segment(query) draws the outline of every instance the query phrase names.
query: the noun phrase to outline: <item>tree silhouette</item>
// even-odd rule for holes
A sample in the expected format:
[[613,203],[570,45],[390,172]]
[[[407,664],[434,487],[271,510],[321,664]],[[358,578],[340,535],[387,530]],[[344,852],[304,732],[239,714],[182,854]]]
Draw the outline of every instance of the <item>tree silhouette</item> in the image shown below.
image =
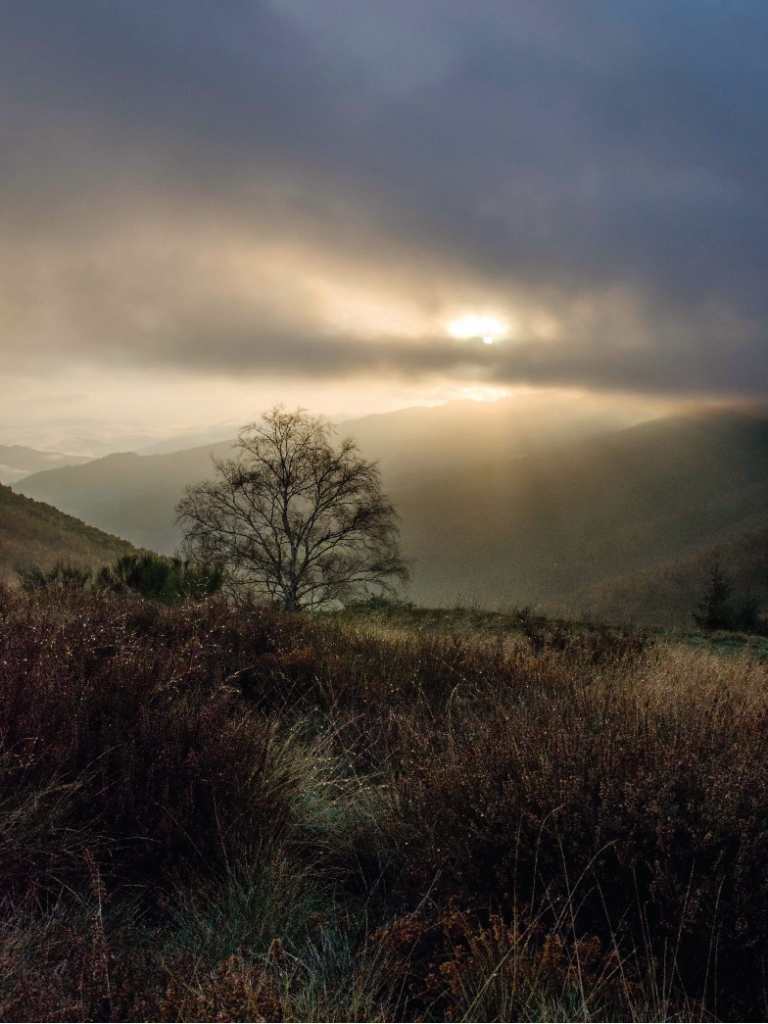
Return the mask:
[[218,479],[189,487],[177,508],[177,521],[183,525],[185,553],[203,562],[226,567],[230,588],[265,594],[291,611],[374,592],[393,593],[396,583],[407,583],[411,573],[398,548],[398,514],[383,493],[378,465],[363,459],[351,437],[333,446],[334,426],[323,417],[311,417],[302,409],[290,413],[278,405],[265,414],[261,422],[246,425],[237,437],[238,458],[214,461]]
[[735,612],[730,602],[733,592],[733,588],[730,582],[721,569],[719,562],[715,562],[711,571],[709,586],[702,599],[697,606],[699,612],[692,613],[696,624],[702,628],[709,629],[733,629],[735,622]]

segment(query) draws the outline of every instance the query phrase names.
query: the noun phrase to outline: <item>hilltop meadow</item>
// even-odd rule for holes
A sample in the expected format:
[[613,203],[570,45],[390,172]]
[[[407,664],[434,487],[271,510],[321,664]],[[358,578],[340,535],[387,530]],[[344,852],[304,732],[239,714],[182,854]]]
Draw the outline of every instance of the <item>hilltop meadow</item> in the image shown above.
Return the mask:
[[2,718],[0,826],[0,1019],[8,1021],[630,1021],[764,1020],[768,905],[768,645],[761,637],[620,629],[548,620],[524,610],[506,615],[467,609],[432,611],[378,600],[326,614],[285,614],[215,596],[171,607],[143,598],[62,584],[38,591],[0,590],[0,714]]

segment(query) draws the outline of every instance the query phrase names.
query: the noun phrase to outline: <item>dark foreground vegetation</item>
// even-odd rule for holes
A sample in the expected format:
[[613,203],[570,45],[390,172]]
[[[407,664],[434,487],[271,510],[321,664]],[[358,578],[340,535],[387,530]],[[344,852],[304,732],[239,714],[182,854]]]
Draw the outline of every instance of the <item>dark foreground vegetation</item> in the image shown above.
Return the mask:
[[622,632],[549,624],[527,615],[485,622],[372,607],[322,619],[231,606],[218,596],[176,608],[107,591],[54,589],[0,593],[0,1019],[7,1021],[258,1021],[765,1020],[768,914],[768,671],[761,660]]

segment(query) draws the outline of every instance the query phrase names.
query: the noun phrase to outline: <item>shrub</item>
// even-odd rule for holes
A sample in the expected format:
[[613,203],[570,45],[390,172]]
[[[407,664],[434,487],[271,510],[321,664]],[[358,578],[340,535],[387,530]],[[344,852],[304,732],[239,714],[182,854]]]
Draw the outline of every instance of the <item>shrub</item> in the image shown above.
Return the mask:
[[698,611],[693,613],[694,620],[700,628],[708,630],[736,630],[744,632],[758,632],[762,630],[759,614],[760,608],[759,603],[754,596],[746,594],[734,603],[732,585],[721,569],[718,562],[712,568],[709,586],[702,599],[697,605]]
[[178,605],[187,600],[201,600],[221,591],[224,581],[224,571],[219,567],[190,563],[182,560],[146,552],[122,556],[112,567],[104,566],[94,575],[92,570],[58,563],[48,570],[35,566],[16,569],[22,590],[29,592],[80,591],[92,589],[120,594],[134,594],[169,605]]
[[[187,613],[157,615],[149,631],[141,620],[142,605],[116,600],[108,595],[83,595],[80,604],[70,608],[38,606],[5,618],[0,636],[0,718],[3,723],[2,754],[13,768],[5,773],[3,795],[9,820],[18,823],[19,808],[29,805],[43,817],[51,800],[63,828],[83,833],[103,853],[112,871],[159,879],[158,872],[197,863],[213,866],[244,855],[285,827],[292,798],[291,759],[263,717],[248,708],[233,688],[222,685],[224,678],[242,664],[277,648],[282,626],[268,613],[244,609],[235,627],[228,605],[210,603]],[[7,885],[22,871],[18,858],[6,859]]]
[[606,1003],[614,1013],[623,1008],[625,1019],[632,1019],[633,1004],[642,996],[638,967],[610,941],[606,950],[599,937],[586,935],[576,938],[569,934],[568,922],[555,929],[547,927],[530,907],[526,915],[514,914],[511,923],[498,913],[480,915],[451,909],[429,916],[421,912],[397,920],[372,937],[389,954],[381,975],[400,993],[402,1017],[411,1019],[426,1012],[431,1020],[458,1020],[552,1020],[563,1007],[572,1007],[575,1019],[597,1019]]
[[195,565],[177,558],[170,558],[149,553],[122,556],[111,569],[102,569],[97,576],[97,587],[117,593],[132,593],[170,605],[176,605],[188,599],[199,600],[219,592],[224,582],[224,573],[221,568],[204,565]]
[[645,1019],[765,1019],[762,954],[768,943],[768,669],[759,661],[655,643],[637,634],[510,616],[512,632],[465,635],[382,627],[380,611],[347,624],[230,605],[218,597],[179,607],[103,592],[57,590],[0,594],[0,885],[6,899],[0,905],[0,1019],[192,1020],[262,1018],[342,1020]]
[[86,589],[92,578],[92,570],[60,563],[56,563],[50,570],[44,570],[37,566],[17,569],[21,587],[24,591],[33,592],[42,592],[58,590],[71,591],[81,591]]

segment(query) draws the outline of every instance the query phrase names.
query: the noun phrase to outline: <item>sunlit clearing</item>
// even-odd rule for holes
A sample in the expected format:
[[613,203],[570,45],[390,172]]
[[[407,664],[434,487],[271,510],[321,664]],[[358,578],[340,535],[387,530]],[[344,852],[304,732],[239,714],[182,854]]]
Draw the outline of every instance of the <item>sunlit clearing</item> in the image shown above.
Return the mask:
[[445,324],[447,330],[453,337],[463,339],[482,337],[484,344],[491,344],[499,338],[504,337],[509,333],[509,325],[494,317],[486,316],[469,315]]

